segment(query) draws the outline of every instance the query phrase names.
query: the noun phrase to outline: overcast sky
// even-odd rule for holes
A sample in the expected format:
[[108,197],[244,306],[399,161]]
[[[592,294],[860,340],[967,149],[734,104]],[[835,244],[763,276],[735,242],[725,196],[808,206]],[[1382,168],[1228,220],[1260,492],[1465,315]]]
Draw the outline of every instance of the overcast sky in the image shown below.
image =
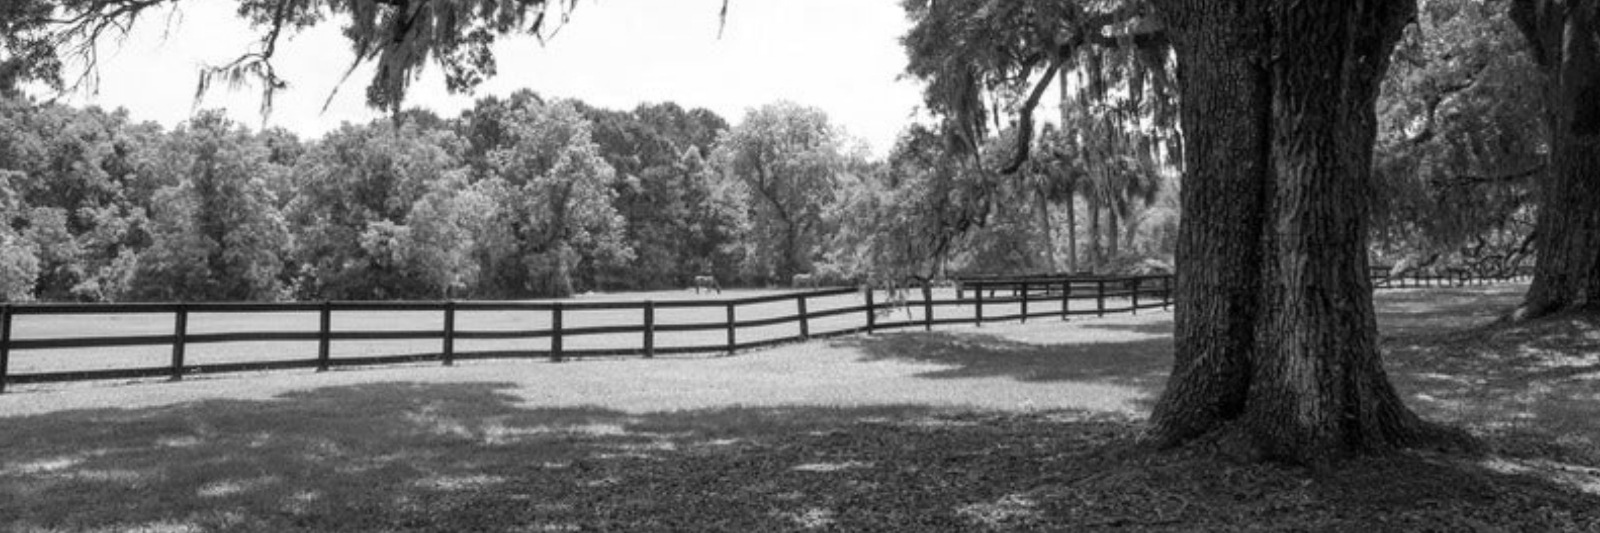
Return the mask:
[[[500,73],[471,95],[449,95],[436,68],[430,68],[412,88],[406,104],[453,116],[484,94],[505,95],[525,86],[547,96],[578,98],[601,107],[629,109],[642,102],[674,101],[686,107],[707,107],[736,124],[748,108],[783,99],[823,109],[838,124],[883,156],[921,103],[916,82],[897,79],[907,62],[898,40],[910,26],[896,0],[736,0],[731,3],[723,36],[717,38],[720,0],[589,0],[580,2],[569,23],[543,48],[532,38],[504,39],[496,49]],[[147,17],[123,45],[104,47],[98,94],[74,94],[68,103],[127,108],[135,119],[156,121],[170,127],[191,115],[199,65],[224,63],[249,47],[256,34],[232,15],[232,2],[193,0],[186,3],[170,30],[162,17]],[[276,64],[292,87],[279,94],[267,125],[284,127],[306,136],[318,136],[345,121],[366,122],[380,115],[363,104],[371,69],[358,69],[324,113],[319,109],[349,64],[351,53],[336,24],[325,24],[281,44]],[[261,127],[258,88],[213,90],[202,103],[203,108],[226,108],[233,117],[253,127]]]

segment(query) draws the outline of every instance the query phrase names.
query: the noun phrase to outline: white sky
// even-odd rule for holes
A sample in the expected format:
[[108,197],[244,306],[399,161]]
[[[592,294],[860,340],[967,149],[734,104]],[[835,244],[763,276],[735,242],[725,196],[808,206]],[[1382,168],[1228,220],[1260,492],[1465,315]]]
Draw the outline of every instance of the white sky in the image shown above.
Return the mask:
[[[531,38],[502,39],[496,50],[500,72],[471,95],[448,95],[438,68],[430,68],[412,88],[405,104],[452,117],[483,95],[506,95],[525,86],[546,96],[579,98],[599,107],[630,109],[642,102],[674,101],[687,108],[706,107],[737,124],[747,109],[782,99],[820,108],[881,157],[892,147],[894,136],[911,121],[921,101],[917,82],[897,79],[907,62],[897,39],[910,27],[896,0],[733,0],[721,40],[717,35],[721,0],[581,0],[569,23],[544,48]],[[250,47],[257,34],[233,16],[233,2],[193,0],[186,2],[170,32],[162,16],[147,17],[124,44],[103,49],[98,94],[74,94],[65,99],[70,104],[127,108],[135,120],[153,120],[171,127],[192,113],[199,65],[224,63]],[[285,127],[306,137],[319,136],[346,121],[363,123],[381,115],[363,104],[371,69],[359,69],[344,85],[325,114],[319,110],[352,58],[337,23],[327,23],[281,44],[275,65],[292,86],[278,95],[268,125]],[[259,88],[217,88],[207,95],[201,108],[225,108],[238,121],[260,128]]]

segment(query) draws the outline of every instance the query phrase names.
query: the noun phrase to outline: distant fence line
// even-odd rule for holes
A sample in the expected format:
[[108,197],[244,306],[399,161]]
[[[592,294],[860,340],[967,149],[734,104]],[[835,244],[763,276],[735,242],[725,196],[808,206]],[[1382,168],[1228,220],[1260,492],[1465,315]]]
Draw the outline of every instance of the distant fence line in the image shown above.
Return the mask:
[[1391,277],[1392,266],[1382,266],[1374,265],[1369,268],[1369,275],[1373,282],[1374,289],[1383,288],[1414,288],[1457,287],[1498,282],[1530,280],[1533,275],[1533,268],[1525,266],[1491,272],[1474,272],[1464,269],[1454,269],[1442,274],[1435,272],[1424,272],[1420,270],[1412,270]]
[[[738,299],[596,302],[420,301],[390,302],[327,301],[304,303],[144,303],[106,304],[18,303],[0,305],[0,393],[8,385],[110,379],[165,377],[175,380],[194,374],[313,368],[320,372],[335,367],[435,362],[448,366],[459,360],[511,358],[547,358],[556,363],[568,358],[733,352],[802,340],[915,327],[931,330],[934,325],[966,324],[1042,318],[1128,313],[1171,305],[1171,275],[1111,277],[1033,276],[960,279],[955,299],[936,299],[928,286],[910,288],[900,294],[902,300],[879,300],[880,289],[835,288]],[[13,317],[33,315],[121,315],[126,314],[172,314],[172,334],[13,339]],[[164,366],[10,374],[12,351],[151,346],[171,345],[170,363]],[[317,357],[304,359],[196,364],[185,362],[186,348],[192,344],[316,341]],[[251,331],[216,333],[189,333],[188,321],[190,314],[283,313],[319,313],[318,331]],[[443,313],[441,330],[367,330],[335,331],[331,326],[334,313],[362,311],[418,311]],[[531,311],[548,313],[549,328],[521,330],[464,330],[456,326],[458,311]],[[437,340],[439,352],[414,354],[332,358],[329,346],[335,341],[392,341],[397,340]],[[564,312],[631,309],[643,312],[640,323],[591,327],[563,327]],[[656,347],[657,332],[726,331],[726,342],[686,346]],[[456,340],[504,340],[508,339],[548,339],[548,349],[456,350]],[[659,309],[706,309],[723,311],[721,320],[693,323],[657,324],[654,316]],[[636,348],[567,349],[564,342],[577,337],[639,335]],[[739,320],[740,307],[794,300],[795,313],[769,318]],[[798,326],[796,334],[740,343],[739,330],[792,323]],[[861,293],[864,304],[816,311],[808,310],[808,300]],[[814,332],[812,322],[823,317],[860,315],[860,325]],[[880,320],[880,313],[903,308],[921,308],[922,318],[893,321]],[[972,306],[972,316],[938,318],[936,309]],[[1020,310],[1010,314],[985,316],[985,306],[1016,304]],[[1095,301],[1092,309],[1072,309],[1071,301]],[[1058,303],[1059,308],[1044,311],[1030,303]],[[1125,299],[1123,306],[1108,302]]]

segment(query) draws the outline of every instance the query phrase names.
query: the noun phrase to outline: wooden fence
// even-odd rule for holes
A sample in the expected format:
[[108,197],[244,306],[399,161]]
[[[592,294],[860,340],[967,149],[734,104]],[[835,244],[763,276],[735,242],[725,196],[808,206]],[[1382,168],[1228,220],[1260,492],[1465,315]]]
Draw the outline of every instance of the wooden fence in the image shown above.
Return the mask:
[[[0,306],[0,393],[7,385],[107,379],[166,377],[175,380],[194,374],[312,368],[322,372],[335,367],[427,362],[449,365],[461,360],[501,358],[545,358],[557,362],[571,358],[733,352],[813,338],[952,324],[981,324],[990,322],[1131,312],[1170,304],[1170,277],[1146,277],[977,282],[973,287],[1002,286],[1011,293],[1001,297],[974,292],[970,298],[939,299],[929,287],[913,288],[894,298],[888,292],[847,288],[816,290],[738,299],[597,302],[518,302],[484,301],[261,303],[157,303],[99,304],[17,303]],[[12,352],[131,347],[170,346],[170,362],[159,366],[22,373],[11,373]],[[171,334],[16,338],[15,316],[129,315],[171,315]],[[248,342],[302,342],[315,341],[318,350],[314,358],[197,364],[186,360],[186,350],[194,345]],[[314,313],[319,317],[317,331],[234,331],[219,333],[192,333],[188,325],[191,314]],[[405,311],[441,313],[441,330],[337,330],[332,327],[335,314],[373,311]],[[439,342],[436,353],[331,358],[330,346],[337,341],[396,341],[433,340]],[[458,312],[523,311],[546,313],[545,328],[517,330],[475,330],[458,324]],[[638,311],[643,320],[620,325],[565,327],[563,317],[577,311],[628,310]],[[459,350],[457,340],[547,339],[546,349]],[[684,346],[656,346],[659,333],[725,331],[725,342]],[[633,336],[638,340],[627,348],[570,348],[565,345],[576,338]],[[720,320],[686,323],[657,323],[657,310],[697,309]],[[794,313],[762,318],[740,318],[741,307],[793,301]],[[740,341],[741,330],[793,324],[792,334],[757,340]],[[811,300],[857,294],[862,298],[861,304],[825,309],[807,308]],[[827,317],[850,317],[850,326],[819,330],[816,322]],[[921,317],[893,321],[891,310],[919,309]],[[997,315],[984,312],[1006,304],[1019,311]],[[971,312],[952,313],[949,308],[970,306]],[[92,333],[94,326],[87,322],[81,330]],[[1093,305],[1073,303],[1093,300]]]
[[[199,303],[76,304],[22,303],[0,305],[0,393],[7,385],[109,379],[164,377],[177,380],[192,374],[313,368],[320,372],[334,367],[434,362],[448,366],[459,360],[505,358],[546,358],[557,363],[570,358],[732,352],[815,338],[908,328],[1007,321],[1137,312],[1171,305],[1171,275],[1118,277],[1038,276],[963,280],[952,298],[937,298],[932,287],[911,288],[894,298],[890,293],[852,288],[825,289],[737,299],[595,302],[430,301],[426,302]],[[170,363],[160,366],[11,373],[12,352],[170,345]],[[15,338],[14,316],[128,315],[171,315],[171,334]],[[194,345],[249,342],[310,342],[318,345],[315,358],[201,363],[186,361],[187,348]],[[189,317],[194,314],[237,314],[242,313],[317,313],[319,326],[316,331],[268,331],[190,332]],[[436,330],[334,330],[332,318],[336,313],[402,311],[441,313],[443,328]],[[458,327],[458,312],[515,311],[546,313],[544,329],[480,330]],[[438,341],[438,352],[333,358],[329,347],[336,341],[397,341]],[[564,314],[603,310],[639,311],[641,321],[617,325],[564,327]],[[681,346],[657,346],[658,333],[725,331],[725,342]],[[456,344],[463,340],[526,340],[546,339],[546,349],[458,350]],[[1461,278],[1437,276],[1381,277],[1374,268],[1374,287],[1432,286],[1469,281]],[[622,348],[568,348],[567,341],[600,336],[612,339],[633,335],[638,341]],[[793,301],[794,313],[762,318],[740,318],[740,308]],[[658,323],[657,310],[706,310],[699,316],[716,316],[717,320],[686,323]],[[792,333],[759,340],[740,340],[741,330],[793,324]],[[809,308],[810,300],[860,294],[861,304],[822,309]],[[818,320],[842,316],[852,321],[845,327],[818,329]],[[917,309],[922,317],[886,321],[896,309]],[[1007,314],[985,314],[999,306],[1014,308]],[[1507,278],[1472,278],[1471,282],[1490,282]],[[80,329],[93,332],[92,323]]]
[[1370,266],[1369,275],[1373,282],[1373,288],[1421,288],[1454,287],[1513,281],[1524,281],[1531,280],[1533,272],[1531,267],[1520,267],[1515,269],[1492,272],[1472,272],[1463,269],[1441,274],[1436,272],[1409,271],[1397,276],[1390,276],[1391,266]]

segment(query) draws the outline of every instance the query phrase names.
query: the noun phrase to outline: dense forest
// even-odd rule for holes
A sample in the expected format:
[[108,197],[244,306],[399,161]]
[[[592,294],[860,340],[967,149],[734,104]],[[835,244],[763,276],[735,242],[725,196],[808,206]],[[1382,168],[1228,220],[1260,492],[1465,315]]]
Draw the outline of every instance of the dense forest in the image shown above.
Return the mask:
[[[318,139],[303,139],[281,128],[255,131],[216,112],[201,112],[173,129],[132,120],[126,112],[39,103],[18,94],[0,101],[0,209],[8,223],[0,228],[0,283],[8,300],[93,301],[500,298],[564,296],[589,291],[683,288],[694,275],[711,274],[731,285],[786,285],[794,274],[811,273],[829,283],[848,283],[957,273],[1058,271],[1070,267],[1054,237],[1092,229],[1074,219],[1050,215],[1099,198],[1064,195],[1037,185],[1062,171],[1041,165],[1032,180],[1001,179],[941,165],[942,141],[926,127],[909,127],[886,159],[876,159],[819,110],[782,102],[751,110],[736,125],[709,111],[660,102],[621,112],[522,91],[506,98],[486,97],[455,118],[415,109],[367,124],[346,124]],[[1168,256],[1176,220],[1170,197],[1142,191],[1143,201],[1120,212],[1132,219],[1108,252],[1084,250],[1084,269],[1111,270],[1143,258]],[[991,209],[1016,201],[1031,209]]]

